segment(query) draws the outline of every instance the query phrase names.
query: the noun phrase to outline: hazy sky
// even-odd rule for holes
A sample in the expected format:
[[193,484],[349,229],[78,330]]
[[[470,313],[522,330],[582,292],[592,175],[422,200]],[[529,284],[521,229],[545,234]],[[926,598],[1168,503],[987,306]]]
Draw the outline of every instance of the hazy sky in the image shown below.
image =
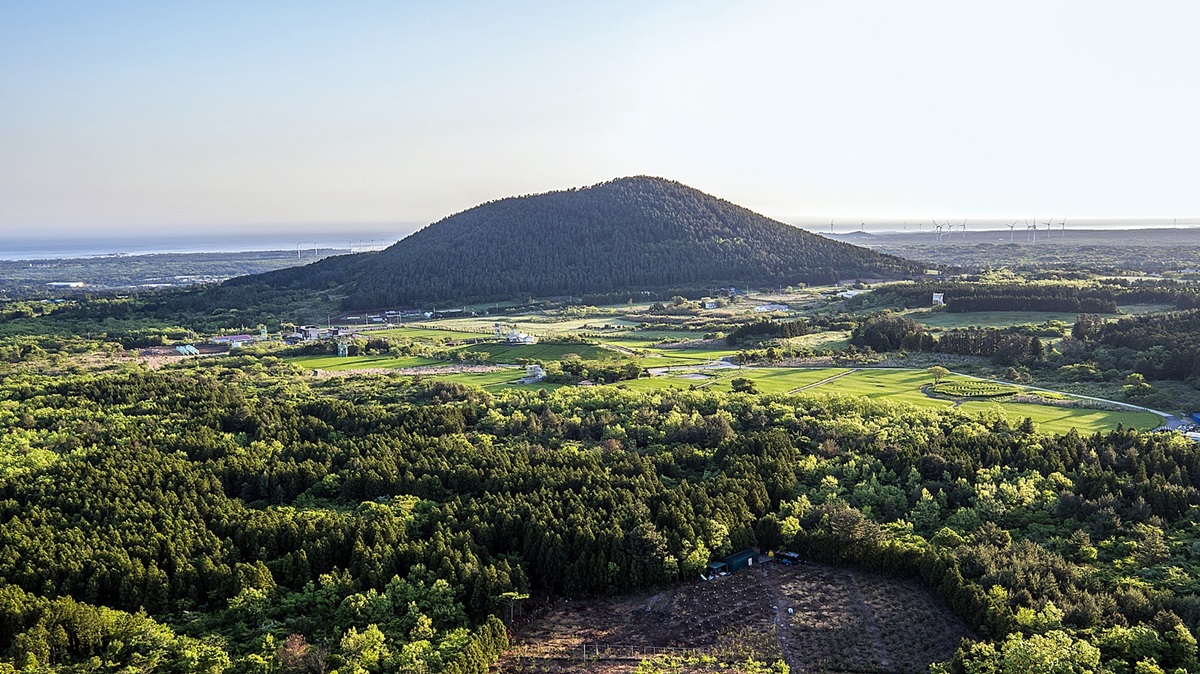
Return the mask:
[[777,218],[1076,217],[1200,217],[1200,58],[1195,41],[1200,3],[1079,1],[681,2],[73,2],[0,0],[0,235],[186,231],[189,226],[274,232],[351,223],[395,223],[402,231],[494,198],[590,184],[633,173],[670,177]]

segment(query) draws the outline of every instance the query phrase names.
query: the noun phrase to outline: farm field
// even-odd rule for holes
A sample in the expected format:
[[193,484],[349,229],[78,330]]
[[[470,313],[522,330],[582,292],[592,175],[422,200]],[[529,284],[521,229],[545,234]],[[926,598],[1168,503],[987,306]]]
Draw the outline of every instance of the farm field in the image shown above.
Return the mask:
[[[628,672],[637,664],[626,655],[647,647],[700,648],[726,661],[743,661],[750,656],[769,663],[781,657],[797,672],[924,672],[930,663],[950,658],[962,637],[971,635],[965,625],[918,583],[816,564],[790,567],[770,562],[709,582],[696,582],[650,596],[558,602],[546,614],[517,629],[514,647],[500,665],[500,672]],[[627,648],[600,652],[620,653],[623,658],[582,660],[583,646],[621,645]]]
[[303,368],[333,371],[373,368],[386,368],[391,369],[416,367],[445,364],[445,361],[420,357],[394,357],[386,355],[357,356],[353,357],[341,357],[333,355],[301,356],[287,359],[291,362]]
[[463,347],[460,351],[468,353],[488,352],[491,362],[504,363],[514,363],[521,359],[549,361],[559,360],[570,354],[575,354],[585,360],[600,360],[623,357],[620,353],[599,346],[586,344],[528,344],[482,343]]
[[419,326],[403,326],[388,329],[373,331],[364,334],[369,337],[399,337],[422,341],[445,340],[476,339],[493,336],[490,328],[486,332],[475,332]]

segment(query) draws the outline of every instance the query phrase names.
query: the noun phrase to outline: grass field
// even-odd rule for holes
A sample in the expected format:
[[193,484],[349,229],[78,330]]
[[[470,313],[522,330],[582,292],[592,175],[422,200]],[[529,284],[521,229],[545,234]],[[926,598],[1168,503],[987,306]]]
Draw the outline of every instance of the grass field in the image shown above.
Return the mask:
[[926,309],[909,312],[908,317],[930,328],[959,328],[975,326],[980,327],[1005,327],[1024,324],[1040,324],[1050,321],[1060,321],[1072,326],[1078,317],[1078,312],[1047,312],[1025,311],[1003,312],[1002,311],[953,313],[945,311],[934,312]]
[[487,389],[492,389],[509,385],[518,386],[514,383],[524,376],[525,372],[523,368],[508,368],[503,370],[481,373],[463,373],[441,374],[431,377],[439,381],[444,381],[475,385]]
[[[1031,418],[1042,431],[1060,433],[1076,428],[1081,434],[1113,429],[1119,424],[1148,429],[1159,425],[1162,419],[1149,412],[1084,409],[1025,403],[981,401],[968,401],[961,404],[958,409],[969,414],[1000,411],[1014,424],[1027,417]],[[923,407],[946,409],[954,404],[950,401],[930,398],[920,391],[920,387],[931,382],[929,375],[921,370],[860,370],[809,391],[828,391],[908,403]],[[946,381],[953,382],[971,380],[953,375]]]
[[[807,389],[805,393],[837,393],[911,404],[919,407],[946,410],[955,407],[955,401],[928,397],[920,388],[932,383],[931,377],[922,370],[867,369],[852,371],[845,368],[751,368],[696,371],[706,378],[688,378],[681,375],[662,376],[622,383],[630,388],[642,390],[700,387],[710,390],[727,392],[731,390],[733,378],[742,377],[754,381],[757,390],[763,393],[786,393],[802,387],[824,382]],[[1060,433],[1076,428],[1081,434],[1114,429],[1118,424],[1143,429],[1155,428],[1162,420],[1152,413],[1135,411],[1113,411],[1005,401],[967,400],[958,405],[959,410],[971,415],[1002,412],[1014,426],[1026,417],[1031,418],[1042,431]],[[965,390],[992,389],[999,386],[968,377],[950,375],[942,384],[961,387]]]
[[374,355],[372,356],[340,357],[336,356],[303,356],[289,359],[289,361],[303,368],[333,371],[372,368],[403,368],[445,364],[445,362],[433,359],[418,357],[403,357],[397,358],[385,355]]
[[475,339],[491,337],[492,333],[490,329],[485,333],[414,326],[407,326],[383,330],[373,331],[363,334],[368,337],[401,337],[421,341]]
[[576,354],[584,360],[599,360],[621,358],[622,354],[599,346],[587,344],[533,344],[529,345],[494,343],[468,345],[460,351],[472,353],[486,352],[490,354],[490,361],[498,363],[514,363],[521,359],[548,361],[560,360],[569,354]]

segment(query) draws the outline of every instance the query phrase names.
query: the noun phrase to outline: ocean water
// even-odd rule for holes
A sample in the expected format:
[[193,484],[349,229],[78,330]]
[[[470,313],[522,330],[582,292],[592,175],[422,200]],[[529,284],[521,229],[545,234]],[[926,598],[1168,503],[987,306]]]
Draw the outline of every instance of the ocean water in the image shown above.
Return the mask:
[[282,250],[295,252],[299,246],[306,256],[311,256],[314,247],[326,252],[331,249],[359,252],[386,248],[400,239],[401,235],[382,234],[377,232],[340,232],[328,234],[317,234],[306,232],[293,236],[273,234],[227,234],[223,235],[115,237],[89,236],[70,238],[34,238],[26,234],[21,237],[0,236],[0,260],[33,260],[170,253],[241,252]]

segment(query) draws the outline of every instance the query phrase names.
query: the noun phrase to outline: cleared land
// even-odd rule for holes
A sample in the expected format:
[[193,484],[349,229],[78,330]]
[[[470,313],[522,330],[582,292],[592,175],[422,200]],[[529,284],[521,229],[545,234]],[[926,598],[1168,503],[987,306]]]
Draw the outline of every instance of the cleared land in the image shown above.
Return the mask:
[[[515,646],[499,667],[501,672],[628,672],[636,663],[629,654],[645,653],[651,647],[705,650],[723,660],[738,661],[750,656],[769,662],[782,656],[795,672],[924,672],[930,663],[948,659],[970,630],[917,582],[820,565],[788,567],[769,562],[711,582],[698,582],[650,596],[558,602],[543,616],[517,629]],[[583,660],[585,644],[590,646],[591,660]]]

